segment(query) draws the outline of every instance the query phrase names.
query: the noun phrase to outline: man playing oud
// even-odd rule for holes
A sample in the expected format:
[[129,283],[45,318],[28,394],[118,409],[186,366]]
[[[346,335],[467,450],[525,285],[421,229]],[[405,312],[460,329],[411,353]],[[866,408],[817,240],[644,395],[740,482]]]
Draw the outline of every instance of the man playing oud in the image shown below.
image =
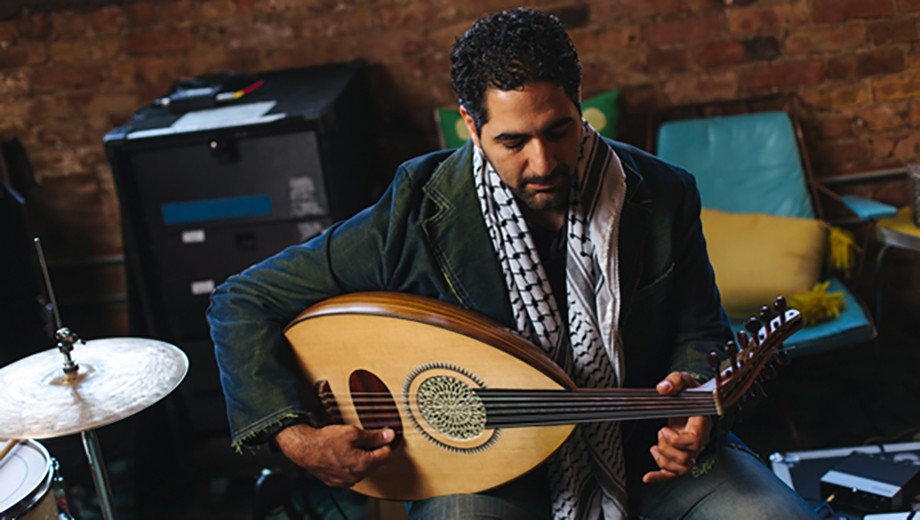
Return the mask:
[[[654,387],[663,395],[676,394],[710,376],[706,355],[731,338],[701,231],[699,196],[692,175],[630,146],[602,138],[580,117],[581,66],[573,44],[556,17],[520,7],[481,18],[455,43],[451,55],[453,84],[460,101],[460,113],[473,138],[460,149],[420,156],[403,164],[379,202],[313,240],[290,248],[228,280],[213,293],[209,317],[235,444],[275,441],[285,455],[329,486],[353,486],[393,455],[393,429],[364,430],[352,425],[322,425],[300,389],[299,371],[281,330],[306,307],[339,294],[366,291],[393,291],[431,297],[472,310],[513,329],[540,347],[581,387]],[[697,416],[666,420],[579,425],[559,450],[535,470],[497,488],[478,493],[434,497],[411,505],[411,518],[664,518],[814,518],[811,509],[752,455],[713,428],[711,417]]]

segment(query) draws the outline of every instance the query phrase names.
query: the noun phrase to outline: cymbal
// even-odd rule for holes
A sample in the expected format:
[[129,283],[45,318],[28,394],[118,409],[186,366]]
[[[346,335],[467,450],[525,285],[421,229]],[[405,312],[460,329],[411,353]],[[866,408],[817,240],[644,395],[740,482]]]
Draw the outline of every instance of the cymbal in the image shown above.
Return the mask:
[[89,340],[74,347],[71,356],[79,368],[75,373],[65,374],[62,368],[64,357],[57,348],[36,353],[0,369],[0,439],[37,439],[57,437],[101,427],[133,415],[162,399],[180,384],[188,371],[188,360],[184,352],[170,344],[152,339],[123,337]]

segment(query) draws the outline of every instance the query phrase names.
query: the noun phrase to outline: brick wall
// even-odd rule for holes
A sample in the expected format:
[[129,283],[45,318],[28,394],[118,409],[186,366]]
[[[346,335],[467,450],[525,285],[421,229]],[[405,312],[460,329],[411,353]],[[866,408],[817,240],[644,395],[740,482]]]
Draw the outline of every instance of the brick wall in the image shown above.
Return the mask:
[[[407,157],[436,147],[431,109],[454,101],[448,78],[448,49],[454,38],[482,13],[514,5],[510,0],[389,0],[168,0],[125,2],[50,2],[45,10],[23,9],[0,23],[0,139],[19,138],[26,148],[41,184],[31,194],[35,223],[53,263],[86,264],[81,279],[98,277],[101,288],[82,290],[72,298],[96,291],[98,297],[122,291],[112,280],[110,258],[121,253],[118,202],[100,139],[108,130],[125,122],[134,110],[165,92],[178,79],[231,70],[243,72],[302,66],[361,58],[370,63],[383,175]],[[568,26],[584,61],[586,96],[615,87],[623,91],[626,137],[639,145],[646,114],[651,108],[711,100],[753,97],[778,92],[796,92],[804,101],[804,125],[815,168],[822,178],[897,165],[920,158],[920,0],[724,0],[657,0],[537,1],[532,5],[555,11]],[[846,188],[898,204],[906,203],[903,179],[850,186]],[[103,329],[123,333],[123,319]],[[118,304],[105,307],[100,314],[123,312]],[[85,263],[103,258],[101,268]]]

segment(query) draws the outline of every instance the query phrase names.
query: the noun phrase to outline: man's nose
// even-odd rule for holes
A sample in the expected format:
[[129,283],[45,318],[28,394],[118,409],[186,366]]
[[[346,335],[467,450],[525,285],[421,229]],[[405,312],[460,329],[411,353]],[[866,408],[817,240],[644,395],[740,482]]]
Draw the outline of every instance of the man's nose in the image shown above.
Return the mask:
[[553,152],[553,147],[541,139],[532,139],[531,142],[529,161],[531,170],[538,175],[547,175],[554,171],[557,165]]

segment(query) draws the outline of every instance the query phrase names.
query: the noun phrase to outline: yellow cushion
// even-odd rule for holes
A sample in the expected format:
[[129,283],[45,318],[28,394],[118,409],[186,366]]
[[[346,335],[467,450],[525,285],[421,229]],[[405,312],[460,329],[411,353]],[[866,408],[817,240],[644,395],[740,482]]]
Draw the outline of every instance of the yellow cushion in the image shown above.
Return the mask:
[[708,251],[726,312],[733,318],[743,318],[757,313],[761,305],[769,305],[777,295],[788,298],[810,290],[820,278],[826,251],[826,230],[824,224],[817,220],[769,215],[732,213],[704,208],[701,215]]

